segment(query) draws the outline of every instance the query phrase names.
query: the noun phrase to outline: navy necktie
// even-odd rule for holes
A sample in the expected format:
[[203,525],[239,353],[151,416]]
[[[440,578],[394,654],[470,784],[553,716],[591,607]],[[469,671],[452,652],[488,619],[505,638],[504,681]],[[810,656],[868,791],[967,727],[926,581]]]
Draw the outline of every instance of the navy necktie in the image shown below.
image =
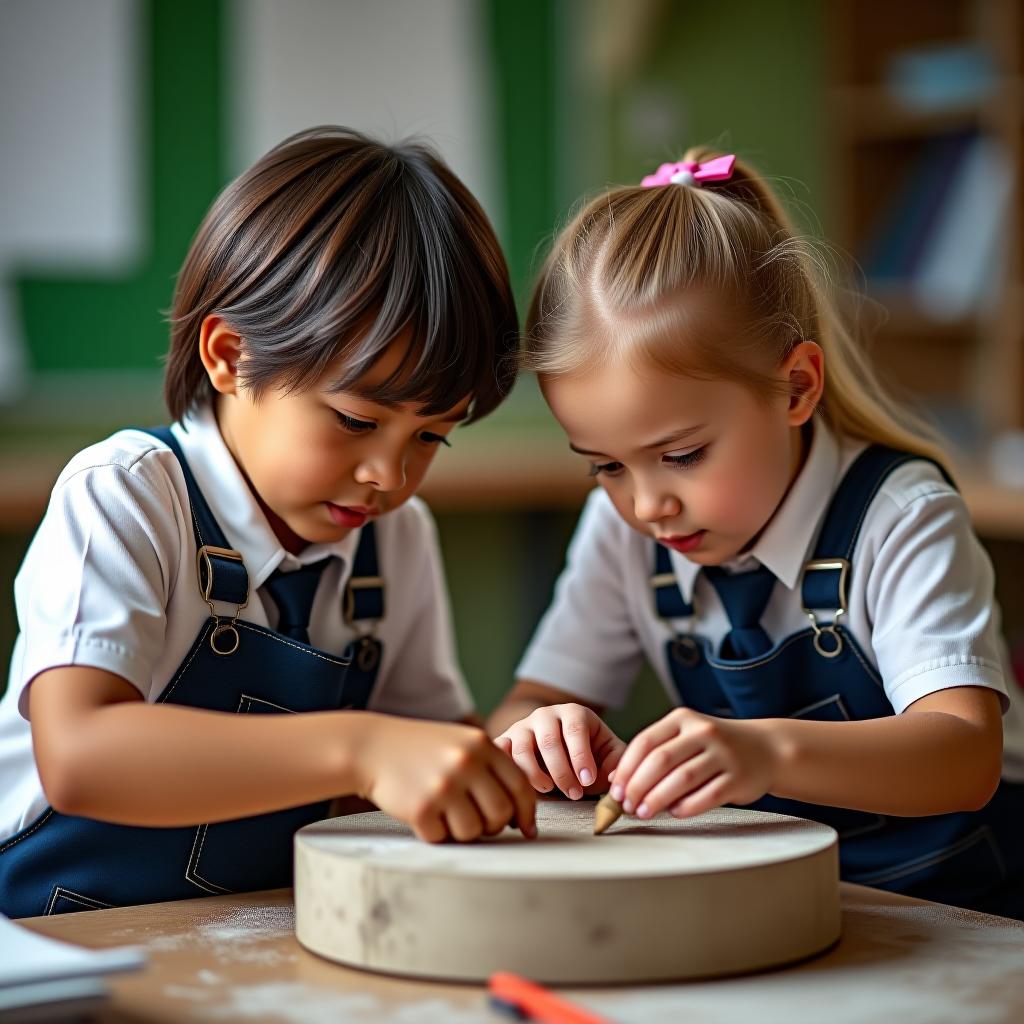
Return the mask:
[[305,644],[309,644],[308,624],[313,601],[323,571],[331,560],[330,556],[320,561],[303,566],[291,572],[275,571],[268,579],[265,584],[279,611],[278,632]]
[[719,656],[724,660],[743,660],[756,657],[770,651],[773,643],[759,623],[773,590],[776,578],[772,572],[763,566],[751,571],[732,574],[719,567],[714,566],[703,569],[705,574],[714,587],[724,606],[730,621],[730,630],[723,639]]

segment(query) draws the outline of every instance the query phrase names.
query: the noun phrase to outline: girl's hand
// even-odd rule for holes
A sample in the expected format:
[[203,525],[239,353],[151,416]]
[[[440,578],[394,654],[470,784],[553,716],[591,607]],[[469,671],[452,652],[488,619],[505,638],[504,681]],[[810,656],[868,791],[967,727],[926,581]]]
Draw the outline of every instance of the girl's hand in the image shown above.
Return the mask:
[[704,715],[681,707],[673,711],[636,736],[627,747],[614,774],[611,793],[627,813],[635,813],[638,818],[650,818],[666,809],[677,818],[691,817],[726,803],[748,804],[765,795],[772,787],[780,757],[762,721],[737,721]]
[[615,768],[625,748],[624,742],[615,735],[595,712],[579,704],[566,703],[539,708],[495,738],[494,743],[514,761],[537,791],[547,793],[556,787],[572,799],[578,800],[586,793],[604,792],[608,786],[608,773]]
[[517,827],[529,838],[535,837],[535,796],[522,772],[495,746],[481,729],[465,725],[419,721],[387,716],[368,717],[363,739],[355,751],[359,793],[386,812],[410,825],[418,837],[432,843],[451,838],[464,842],[500,832],[509,823]]

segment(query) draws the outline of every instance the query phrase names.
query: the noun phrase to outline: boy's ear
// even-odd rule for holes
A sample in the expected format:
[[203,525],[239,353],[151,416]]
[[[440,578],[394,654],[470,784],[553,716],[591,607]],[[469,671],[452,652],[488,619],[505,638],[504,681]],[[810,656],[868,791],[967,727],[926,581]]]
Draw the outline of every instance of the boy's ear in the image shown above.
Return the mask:
[[789,354],[783,364],[782,373],[788,381],[790,390],[789,409],[790,426],[802,426],[811,418],[821,400],[824,388],[824,352],[816,342],[804,341],[797,344]]
[[242,340],[220,317],[208,316],[203,321],[200,328],[199,347],[200,356],[209,378],[215,390],[222,394],[236,394],[238,387],[237,367],[242,353]]

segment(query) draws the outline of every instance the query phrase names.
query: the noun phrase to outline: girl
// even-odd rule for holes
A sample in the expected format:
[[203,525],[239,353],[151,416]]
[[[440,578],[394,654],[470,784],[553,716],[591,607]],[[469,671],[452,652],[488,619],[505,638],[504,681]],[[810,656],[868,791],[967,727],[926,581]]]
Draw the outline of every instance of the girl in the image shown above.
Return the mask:
[[[606,788],[641,820],[665,811],[684,818],[729,802],[814,818],[837,828],[844,879],[962,905],[1024,916],[1024,734],[1016,693],[1011,701],[990,563],[975,537],[940,450],[885,395],[825,297],[813,255],[794,233],[768,186],[734,158],[696,149],[635,187],[616,188],[587,205],[563,232],[543,269],[528,318],[527,358],[557,419],[601,486],[588,500],[553,601],[519,667],[517,684],[491,722],[498,739],[540,792],[557,786],[572,798]],[[677,708],[625,745],[598,718],[604,707],[622,704],[642,655],[651,660]]]
[[164,392],[175,424],[169,429],[123,431],[77,455],[63,472],[16,581],[19,634],[0,719],[0,912],[22,916],[289,885],[294,829],[326,814],[331,797],[358,794],[406,822],[425,840],[469,840],[515,821],[532,836],[534,795],[521,773],[479,730],[465,725],[473,712],[455,661],[434,528],[426,507],[412,497],[455,424],[479,419],[498,405],[513,384],[517,323],[507,272],[495,236],[478,204],[435,154],[419,145],[384,146],[340,127],[300,132],[267,154],[218,197],[193,241],[177,282]]

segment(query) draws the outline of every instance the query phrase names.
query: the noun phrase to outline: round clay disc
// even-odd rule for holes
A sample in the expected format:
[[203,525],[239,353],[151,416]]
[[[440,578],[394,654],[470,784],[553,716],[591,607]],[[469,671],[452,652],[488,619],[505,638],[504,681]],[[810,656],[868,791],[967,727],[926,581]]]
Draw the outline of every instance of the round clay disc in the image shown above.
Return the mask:
[[512,829],[476,843],[429,845],[415,838],[407,827],[380,812],[334,818],[303,828],[295,836],[296,937],[309,950],[347,965],[415,977],[480,981],[497,971],[510,971],[544,983],[613,983],[674,980],[759,970],[810,956],[834,944],[840,933],[837,833],[825,825],[782,815],[724,808],[682,822],[667,816],[644,822],[624,816],[602,836],[592,835],[594,803],[544,802],[537,804],[539,838],[530,842]]

